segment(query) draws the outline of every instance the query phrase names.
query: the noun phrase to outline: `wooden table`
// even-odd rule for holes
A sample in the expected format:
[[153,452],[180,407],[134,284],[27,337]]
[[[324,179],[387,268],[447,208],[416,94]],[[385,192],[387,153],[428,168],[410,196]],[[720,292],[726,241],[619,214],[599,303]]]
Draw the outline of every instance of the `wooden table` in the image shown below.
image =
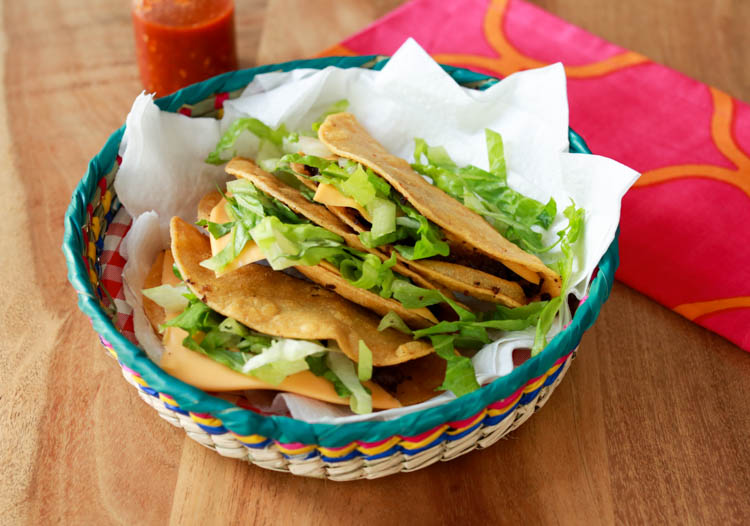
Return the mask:
[[[577,361],[545,408],[506,440],[491,448],[411,474],[346,484],[304,479],[267,471],[215,455],[164,422],[137,397],[102,350],[86,318],[77,310],[61,255],[62,219],[71,191],[111,131],[121,124],[139,88],[127,0],[31,0],[0,3],[3,57],[0,88],[0,171],[2,175],[0,238],[3,270],[0,274],[0,373],[1,455],[4,472],[0,501],[1,523],[134,524],[211,524],[216,523],[353,524],[546,523],[737,523],[750,521],[750,356],[733,345],[618,283],[595,328],[585,336]],[[750,100],[750,2],[691,0],[535,0],[538,4],[601,36],[649,56],[745,100]],[[311,56],[399,5],[399,0],[358,1],[237,0],[241,66]]]

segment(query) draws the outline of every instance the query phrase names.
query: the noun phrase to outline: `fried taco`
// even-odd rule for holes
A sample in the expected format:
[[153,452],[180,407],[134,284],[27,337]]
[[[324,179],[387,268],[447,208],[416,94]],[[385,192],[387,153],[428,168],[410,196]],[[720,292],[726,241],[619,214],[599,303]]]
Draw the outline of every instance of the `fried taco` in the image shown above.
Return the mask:
[[[164,353],[160,365],[165,371],[190,384],[208,391],[228,391],[254,389],[269,389],[300,394],[327,402],[350,405],[354,411],[361,413],[415,403],[431,398],[442,381],[446,362],[430,354],[433,348],[427,343],[392,329],[378,331],[379,317],[326,289],[261,265],[247,265],[221,277],[199,264],[210,255],[210,241],[194,227],[178,218],[173,218],[170,225],[171,249],[158,256],[146,280],[146,313],[154,326],[163,330]],[[372,381],[370,377],[382,379],[388,390]],[[401,370],[399,364],[410,362],[408,368]]]
[[[448,390],[459,396],[480,388],[468,353],[496,340],[501,332],[525,330],[536,325],[533,353],[541,352],[554,317],[565,306],[560,292],[572,273],[573,249],[583,227],[584,211],[572,204],[563,211],[569,225],[557,233],[563,257],[550,269],[537,256],[554,247],[544,235],[558,215],[553,198],[546,205],[508,187],[501,136],[487,129],[489,171],[455,164],[445,150],[416,139],[413,165],[389,153],[350,114],[337,111],[312,125],[316,138],[303,131],[288,133],[283,124],[276,130],[251,117],[234,121],[205,162],[224,165],[237,178],[203,197],[198,207],[198,224],[207,231],[208,237],[177,218],[172,221],[172,251],[161,257],[163,286],[182,287],[184,295],[177,311],[143,302],[154,326],[163,331],[167,352],[161,366],[174,375],[206,390],[275,389],[349,405],[357,412],[420,402],[434,396],[436,390]],[[244,129],[257,135],[262,143],[254,160],[225,155]],[[222,369],[221,377],[196,375],[194,367],[183,368],[185,361],[212,361],[212,370]],[[169,276],[172,254],[183,283],[177,286]],[[147,282],[158,282],[155,269]]]
[[[217,277],[227,275],[246,265],[266,260],[275,271],[293,267],[309,279],[383,316],[393,311],[411,328],[425,328],[436,324],[442,308],[452,311],[451,305],[458,309],[466,309],[446,290],[441,290],[428,279],[399,262],[394,255],[388,256],[378,250],[365,247],[355,233],[325,206],[308,199],[296,189],[263,170],[250,160],[234,159],[225,170],[240,179],[228,182],[226,195],[217,202],[214,194],[205,195],[199,206],[200,224],[206,226],[210,234],[211,256],[201,265],[215,271]],[[214,203],[213,207],[205,219],[206,205]]]
[[[511,220],[511,227],[494,219],[503,213],[492,210],[472,192],[457,193],[449,191],[454,188],[431,184],[405,161],[391,154],[365,131],[350,113],[338,113],[328,116],[318,129],[319,142],[330,152],[324,157],[302,153],[285,155],[276,166],[272,175],[250,160],[237,158],[229,162],[226,169],[230,174],[247,179],[261,192],[306,217],[309,221],[342,237],[350,247],[376,254],[382,262],[395,258],[394,269],[422,287],[453,291],[481,300],[514,307],[560,296],[561,277],[537,257],[504,237],[500,230],[510,237],[523,226]],[[541,217],[554,217],[554,212],[527,197],[514,205],[519,212],[525,207]],[[335,270],[323,264],[306,271],[309,278],[317,280],[335,274]],[[410,326],[424,327],[411,315],[408,319]],[[369,302],[381,305],[381,311],[387,308],[381,300]],[[518,195],[506,188],[506,194],[514,199]],[[541,236],[528,228],[529,235]]]
[[404,198],[421,215],[440,229],[450,249],[448,255],[437,253],[442,257],[439,261],[419,260],[411,252],[400,253],[406,259],[412,259],[410,265],[451,289],[472,295],[476,293],[469,288],[483,289],[493,294],[483,293],[482,299],[495,299],[510,306],[527,303],[541,293],[554,297],[560,294],[561,279],[559,275],[547,266],[536,256],[525,251],[504,237],[480,215],[426,180],[404,160],[391,154],[366,131],[351,113],[338,113],[327,117],[318,130],[319,138],[334,154],[357,163],[388,182],[394,199]]

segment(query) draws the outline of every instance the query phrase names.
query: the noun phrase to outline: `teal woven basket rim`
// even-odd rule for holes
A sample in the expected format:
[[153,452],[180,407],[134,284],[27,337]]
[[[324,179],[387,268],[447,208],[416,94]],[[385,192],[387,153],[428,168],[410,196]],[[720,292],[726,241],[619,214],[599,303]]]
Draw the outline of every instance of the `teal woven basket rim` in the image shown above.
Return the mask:
[[[117,330],[100,305],[92,286],[82,256],[84,250],[81,230],[87,219],[86,207],[95,194],[99,179],[114,166],[125,127],[124,125],[111,135],[100,152],[89,163],[86,174],[77,186],[65,216],[65,232],[62,246],[68,268],[68,279],[78,294],[78,307],[88,316],[99,335],[113,346],[121,363],[139,374],[154,391],[170,395],[182,410],[211,415],[221,420],[224,427],[236,434],[244,436],[256,434],[283,443],[314,444],[325,447],[340,447],[356,441],[375,442],[395,436],[415,436],[445,423],[463,420],[477,414],[489,405],[510,396],[531,379],[540,377],[558,361],[576,348],[584,332],[593,324],[610,293],[618,263],[618,233],[599,263],[599,271],[592,283],[587,300],[580,305],[570,325],[552,339],[542,352],[514,369],[510,374],[500,378],[474,392],[442,405],[381,422],[360,422],[338,425],[318,423],[313,424],[281,416],[265,416],[236,406],[222,399],[212,396],[169,375],[148,359],[144,352],[128,340]],[[330,57],[273,64],[224,74],[186,88],[155,102],[162,110],[175,112],[184,104],[193,104],[218,93],[234,91],[247,85],[258,74],[274,71],[288,71],[301,68],[322,69],[329,66],[344,68],[361,67],[380,69],[387,63],[387,57],[373,56]],[[465,69],[442,65],[443,69],[462,85],[485,82],[479,89],[483,89],[497,82],[495,78]],[[576,153],[591,153],[581,136],[569,130],[570,151]]]

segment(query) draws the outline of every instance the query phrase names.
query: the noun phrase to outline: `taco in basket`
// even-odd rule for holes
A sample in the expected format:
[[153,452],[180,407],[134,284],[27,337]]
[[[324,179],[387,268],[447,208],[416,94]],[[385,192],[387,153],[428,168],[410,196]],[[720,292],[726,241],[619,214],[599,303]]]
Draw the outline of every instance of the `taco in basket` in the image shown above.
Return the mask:
[[[451,310],[451,305],[460,310],[465,308],[446,290],[440,291],[431,281],[378,250],[365,247],[355,233],[325,206],[308,199],[296,189],[263,170],[250,160],[234,159],[227,167],[227,172],[240,178],[228,183],[226,196],[216,202],[216,195],[210,194],[204,197],[199,207],[200,224],[209,228],[212,255],[202,265],[216,272],[217,277],[227,275],[246,265],[266,259],[275,271],[294,267],[307,278],[383,316],[393,311],[411,328],[425,328],[437,323],[441,308]],[[214,203],[213,207],[205,219],[206,205]]]
[[[458,167],[443,148],[430,146],[416,138],[415,163],[411,165],[387,152],[348,113],[333,113],[313,124],[314,138],[303,131],[288,133],[282,124],[276,131],[252,117],[234,121],[205,162],[227,165],[226,172],[237,177],[221,189],[204,197],[199,206],[199,224],[209,232],[208,247],[198,265],[217,281],[256,272],[260,264],[308,279],[306,287],[319,285],[382,316],[378,330],[396,328],[418,341],[428,337],[435,353],[384,368],[391,372],[378,378],[386,385],[401,385],[395,368],[420,372],[405,375],[413,387],[430,384],[418,381],[421,374],[434,375],[434,364],[444,359],[442,388],[459,396],[479,388],[468,351],[478,350],[498,337],[499,332],[523,330],[536,325],[535,354],[546,344],[546,334],[563,303],[559,292],[572,269],[572,245],[580,235],[584,211],[571,204],[563,213],[570,223],[557,233],[564,257],[554,265],[565,278],[543,264],[537,256],[555,245],[544,246],[542,230],[548,230],[557,214],[553,198],[547,205],[522,195],[507,185],[500,134],[487,130],[489,172],[473,166]],[[262,143],[254,161],[229,152],[242,132],[255,133]],[[307,299],[299,293],[295,300],[302,305]],[[451,292],[462,293],[461,304]],[[401,397],[411,388],[401,388]]]
[[[440,247],[432,251],[436,259],[407,249],[398,251],[402,260],[408,260],[412,268],[449,288],[481,299],[503,303],[509,306],[520,306],[544,294],[554,298],[560,294],[561,280],[558,274],[543,264],[540,259],[507,240],[484,218],[435,185],[429,183],[404,160],[392,155],[363,128],[351,113],[338,113],[327,117],[318,130],[319,138],[334,154],[349,160],[370,171],[390,188],[391,201],[405,200],[417,212],[405,210],[407,217],[421,216],[436,228],[450,249]],[[370,229],[371,245],[378,246],[382,243],[393,243],[398,236],[396,228],[378,238]],[[343,184],[339,183],[337,190],[341,190]]]
[[[290,154],[281,158],[274,168],[275,177],[250,160],[235,158],[226,166],[229,173],[248,180],[266,196],[282,203],[315,224],[342,237],[350,247],[369,251],[383,261],[395,258],[394,269],[423,288],[438,288],[444,294],[449,290],[484,301],[515,307],[560,296],[562,278],[537,257],[518,246],[525,244],[543,250],[539,243],[541,235],[523,222],[530,214],[536,224],[547,227],[555,214],[554,201],[544,205],[510,190],[499,176],[472,167],[454,174],[437,166],[427,166],[438,184],[431,184],[405,161],[392,155],[370,136],[350,113],[338,113],[328,116],[318,129],[319,140],[316,149],[324,148],[328,155]],[[335,269],[323,264],[304,272],[313,280],[335,274]],[[482,199],[492,192],[499,193],[516,215],[510,219],[506,209],[495,209],[493,199]],[[428,317],[418,320],[408,318],[409,325],[423,327]],[[450,161],[443,149],[442,161]],[[383,304],[374,298],[370,303]]]
[[[424,341],[416,340],[393,329],[378,331],[379,318],[326,289],[259,265],[247,265],[220,278],[199,264],[210,255],[210,241],[195,228],[178,218],[173,218],[171,225],[172,248],[158,256],[146,281],[149,286],[161,285],[144,291],[145,296],[159,300],[160,306],[146,298],[145,311],[155,327],[163,329],[163,340],[166,350],[160,364],[165,371],[194,386],[211,391],[266,389],[296,393],[327,402],[350,405],[355,412],[368,412],[373,408],[386,409],[419,402],[432,397],[442,380],[446,364],[431,353],[432,347]],[[381,378],[387,390],[369,378]],[[398,364],[410,361],[408,368],[400,370]],[[180,277],[173,272],[173,261]]]

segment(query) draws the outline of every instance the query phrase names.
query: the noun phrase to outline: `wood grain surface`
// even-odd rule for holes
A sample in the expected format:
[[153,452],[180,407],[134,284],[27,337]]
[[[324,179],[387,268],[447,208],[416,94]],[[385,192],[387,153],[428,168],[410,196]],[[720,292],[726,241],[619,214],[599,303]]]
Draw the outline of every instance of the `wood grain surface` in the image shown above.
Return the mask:
[[[543,410],[508,438],[487,450],[414,473],[352,483],[331,483],[262,470],[212,453],[160,419],[120,376],[116,364],[105,355],[86,317],[77,310],[60,250],[64,213],[73,188],[110,133],[122,123],[139,88],[127,0],[32,0],[0,3],[2,66],[0,70],[0,209],[4,217],[0,224],[0,459],[4,468],[0,492],[0,524],[400,524],[561,523],[565,524],[658,523],[750,523],[750,355],[618,283],[596,326],[584,337],[578,359]],[[750,101],[750,2],[723,0],[535,0],[537,4],[586,29]],[[401,3],[397,0],[237,0],[241,66],[308,57],[350,35]]]

